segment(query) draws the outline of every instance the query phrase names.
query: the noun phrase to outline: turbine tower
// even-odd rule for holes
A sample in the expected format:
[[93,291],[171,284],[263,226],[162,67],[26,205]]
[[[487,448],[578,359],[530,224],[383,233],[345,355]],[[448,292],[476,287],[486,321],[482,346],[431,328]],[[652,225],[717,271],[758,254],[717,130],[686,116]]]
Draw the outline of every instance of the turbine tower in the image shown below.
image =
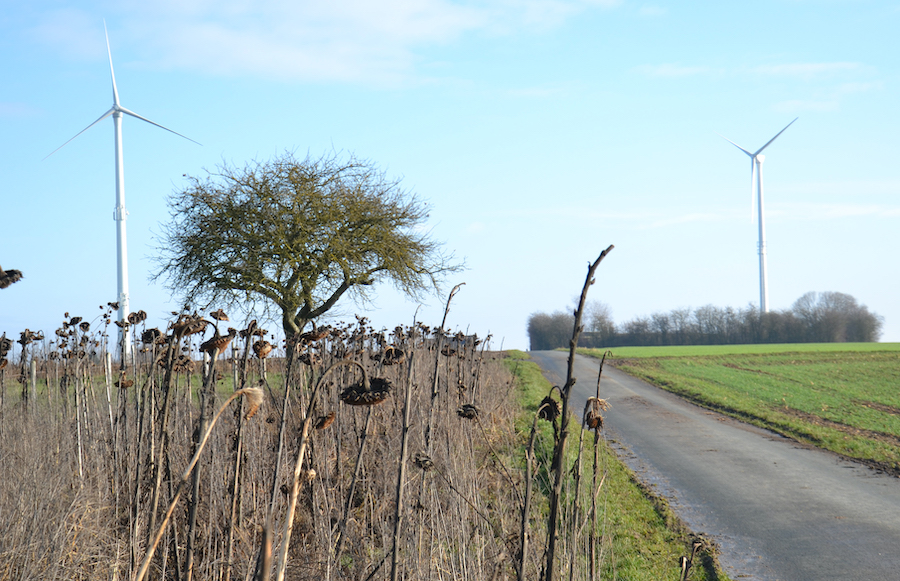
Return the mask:
[[[117,301],[119,306],[117,319],[121,323],[125,321],[130,313],[129,305],[126,221],[128,213],[125,206],[124,170],[122,139],[122,123],[123,115],[129,115],[200,145],[195,141],[127,109],[120,105],[114,72],[108,35],[104,21],[112,85],[113,106],[99,118],[43,159],[51,156],[80,135],[109,116],[113,117],[114,127],[116,202],[113,217],[116,222],[117,244]],[[120,325],[119,338],[119,345],[123,353],[130,348],[130,330],[124,330]]]
[[793,123],[799,118],[795,118],[764,145],[756,151],[752,153],[730,140],[721,136],[727,141],[748,155],[751,159],[751,222],[752,216],[754,169],[757,177],[757,191],[759,226],[759,237],[758,246],[760,277],[760,313],[769,313],[768,300],[767,269],[766,252],[764,210],[762,167],[765,157],[762,152]]

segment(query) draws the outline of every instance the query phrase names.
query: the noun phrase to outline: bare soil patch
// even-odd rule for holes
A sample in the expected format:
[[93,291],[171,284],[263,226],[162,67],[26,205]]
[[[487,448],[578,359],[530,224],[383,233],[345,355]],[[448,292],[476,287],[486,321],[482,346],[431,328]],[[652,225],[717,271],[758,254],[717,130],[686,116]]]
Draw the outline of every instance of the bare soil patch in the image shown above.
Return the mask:
[[900,408],[894,406],[883,404],[876,402],[861,400],[855,400],[854,403],[862,406],[893,415],[900,416]]
[[[796,418],[811,424],[836,430],[849,435],[866,438],[900,448],[900,437],[876,431],[858,428],[822,418],[813,414],[790,408],[781,410],[785,415]],[[849,459],[883,471],[890,474],[900,477],[900,468],[891,464],[870,460],[847,457]]]

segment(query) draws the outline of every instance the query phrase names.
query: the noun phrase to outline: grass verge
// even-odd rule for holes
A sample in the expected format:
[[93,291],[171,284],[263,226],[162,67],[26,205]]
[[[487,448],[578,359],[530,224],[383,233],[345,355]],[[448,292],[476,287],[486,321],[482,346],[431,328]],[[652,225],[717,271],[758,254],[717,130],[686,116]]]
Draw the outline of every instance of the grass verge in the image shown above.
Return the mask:
[[[680,557],[690,555],[692,542],[697,539],[674,513],[664,499],[657,496],[636,477],[616,456],[602,436],[600,442],[600,464],[607,476],[600,494],[600,533],[603,539],[604,558],[600,578],[655,581],[681,578]],[[538,366],[529,360],[528,355],[519,351],[510,351],[506,360],[507,366],[516,377],[523,411],[517,426],[523,440],[527,439],[539,402],[549,393],[551,386],[543,376]],[[702,538],[704,547],[696,558],[689,580],[728,580],[716,562],[714,544]],[[552,452],[552,427],[548,422],[540,421],[542,432],[538,440],[543,449],[536,452],[539,462],[549,463]],[[570,466],[574,460],[578,445],[578,429],[574,428],[569,438]],[[585,432],[586,457],[593,458],[593,432]],[[541,470],[537,477],[539,481],[545,471]],[[544,490],[539,482],[536,490]],[[546,512],[542,512],[542,518],[546,519]],[[573,427],[578,421],[573,418]],[[544,497],[536,502],[546,501]]]

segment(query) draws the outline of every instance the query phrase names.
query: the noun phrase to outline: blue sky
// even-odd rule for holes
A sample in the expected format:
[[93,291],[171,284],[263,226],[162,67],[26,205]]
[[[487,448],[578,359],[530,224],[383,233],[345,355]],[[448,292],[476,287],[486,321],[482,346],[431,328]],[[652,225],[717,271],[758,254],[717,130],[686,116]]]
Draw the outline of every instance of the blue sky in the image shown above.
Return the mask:
[[[590,263],[609,243],[617,246],[601,266],[589,298],[608,303],[617,322],[677,307],[758,305],[757,224],[750,220],[749,159],[718,134],[754,151],[797,116],[799,120],[768,148],[764,171],[770,307],[782,310],[807,291],[847,292],[885,318],[883,341],[900,341],[899,266],[893,254],[900,244],[900,85],[900,2],[853,0],[762,0],[754,3],[638,2],[607,0],[402,0],[333,2],[205,0],[74,2],[39,0],[5,5],[0,21],[0,266],[22,270],[26,278],[0,293],[0,331],[13,336],[26,327],[52,333],[66,312],[92,320],[116,293],[113,124],[108,118],[49,158],[43,158],[110,108],[112,99],[103,23],[107,23],[121,105],[202,143],[202,147],[129,117],[123,123],[131,305],[160,321],[179,305],[162,285],[148,280],[161,223],[169,218],[165,199],[191,176],[220,164],[269,159],[287,150],[304,153],[351,152],[375,162],[430,204],[430,233],[465,262],[468,270],[448,278],[445,292],[460,281],[467,284],[454,300],[449,325],[496,337],[496,346],[527,348],[527,315],[571,308]],[[380,327],[411,322],[417,306],[383,285],[371,305],[340,304],[339,315],[366,314]],[[417,318],[438,325],[444,296],[427,300]]]

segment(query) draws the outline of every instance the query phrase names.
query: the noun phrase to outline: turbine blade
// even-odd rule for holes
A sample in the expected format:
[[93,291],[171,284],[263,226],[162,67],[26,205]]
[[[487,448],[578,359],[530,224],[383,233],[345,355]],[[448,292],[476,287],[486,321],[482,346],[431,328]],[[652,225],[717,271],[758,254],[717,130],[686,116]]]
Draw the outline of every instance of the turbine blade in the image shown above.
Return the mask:
[[111,108],[99,118],[67,141],[62,145],[46,156],[46,157],[41,160],[45,160],[64,147],[69,143],[95,125],[115,112],[115,108]]
[[118,110],[126,114],[151,124],[155,126],[170,132],[194,143],[198,145],[203,145],[198,142],[170,129],[150,120],[123,107],[118,107]]
[[104,20],[104,31],[105,31],[107,47],[111,74],[112,86],[114,102],[114,106],[119,106],[119,98],[115,78],[112,59],[111,55],[111,51],[105,19]]
[[760,153],[788,128],[792,124],[800,117],[797,117],[786,126],[777,134],[758,150],[753,154],[756,155]]
[[717,133],[718,135],[739,149],[752,158],[754,155],[734,142]]

